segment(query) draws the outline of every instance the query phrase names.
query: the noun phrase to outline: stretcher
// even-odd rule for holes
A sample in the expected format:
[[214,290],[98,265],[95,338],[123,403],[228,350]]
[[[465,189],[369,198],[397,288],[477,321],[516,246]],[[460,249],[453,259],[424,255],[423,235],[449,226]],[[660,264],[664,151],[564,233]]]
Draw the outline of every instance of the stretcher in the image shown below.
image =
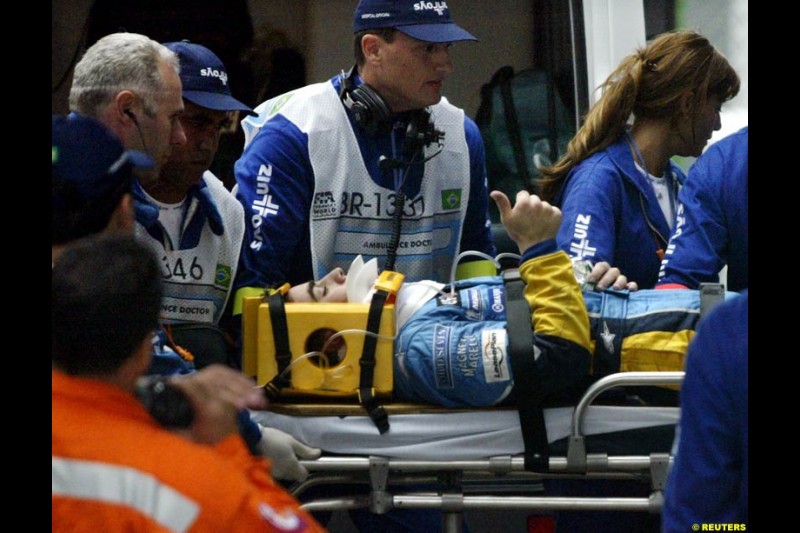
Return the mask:
[[[317,460],[301,462],[310,472],[309,478],[289,488],[309,512],[361,508],[380,514],[395,509],[442,509],[444,531],[461,531],[462,511],[481,509],[523,509],[532,511],[603,510],[660,512],[679,408],[665,407],[595,404],[598,397],[614,388],[642,386],[680,386],[684,372],[628,372],[609,375],[590,386],[575,407],[552,407],[544,409],[549,447],[548,466],[541,471],[525,470],[524,447],[518,413],[515,408],[454,409],[414,404],[386,404],[392,428],[381,435],[361,408],[354,404],[272,404],[268,410],[252,413],[259,423],[285,431],[306,444],[323,449],[323,455]],[[579,498],[544,495],[541,481],[555,477],[569,479],[629,479],[649,484],[649,497],[593,497]],[[365,487],[364,495],[307,499],[302,496],[309,488],[326,485],[340,488],[344,484]]]

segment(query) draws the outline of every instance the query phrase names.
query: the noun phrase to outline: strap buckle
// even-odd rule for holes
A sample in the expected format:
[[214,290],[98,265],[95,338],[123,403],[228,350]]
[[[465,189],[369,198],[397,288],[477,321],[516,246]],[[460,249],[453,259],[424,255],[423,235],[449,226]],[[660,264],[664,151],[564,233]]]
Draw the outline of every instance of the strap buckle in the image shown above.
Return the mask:
[[389,430],[388,415],[384,407],[378,404],[371,409],[367,410],[369,415],[371,419],[378,429],[380,434],[384,434]]
[[370,418],[381,434],[386,433],[389,429],[388,414],[383,406],[380,404],[375,396],[375,388],[360,388],[357,390],[359,402],[367,412]]
[[272,401],[276,401],[280,397],[281,391],[281,387],[275,383],[275,380],[272,380],[262,387],[264,391],[264,393],[268,400]]
[[[359,403],[366,406],[367,402],[374,402],[375,396],[375,390],[374,388],[364,389],[359,388],[357,391],[358,399]],[[362,390],[364,391],[364,395],[362,397]]]

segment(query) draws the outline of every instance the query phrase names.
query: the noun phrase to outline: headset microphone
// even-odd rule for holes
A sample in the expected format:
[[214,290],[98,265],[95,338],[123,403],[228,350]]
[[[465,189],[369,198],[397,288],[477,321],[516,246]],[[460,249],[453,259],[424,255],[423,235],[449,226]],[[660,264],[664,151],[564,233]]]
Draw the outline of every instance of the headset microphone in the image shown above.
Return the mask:
[[444,131],[436,129],[431,119],[430,111],[423,109],[411,113],[408,122],[405,133],[403,145],[403,155],[406,160],[411,161],[418,155],[422,154],[425,148],[433,144],[437,144],[441,150],[445,135]]
[[386,157],[385,155],[380,155],[378,162],[379,168],[383,173],[391,169],[400,168],[404,166],[404,162],[400,160]]
[[[381,172],[387,172],[388,170],[397,169],[405,167],[407,168],[416,165],[421,165],[426,163],[438,155],[442,152],[441,146],[436,152],[418,161],[414,161],[413,155],[411,160],[407,161],[400,159],[389,158],[384,155],[380,155],[378,162],[379,168]],[[442,132],[441,137],[445,136]]]

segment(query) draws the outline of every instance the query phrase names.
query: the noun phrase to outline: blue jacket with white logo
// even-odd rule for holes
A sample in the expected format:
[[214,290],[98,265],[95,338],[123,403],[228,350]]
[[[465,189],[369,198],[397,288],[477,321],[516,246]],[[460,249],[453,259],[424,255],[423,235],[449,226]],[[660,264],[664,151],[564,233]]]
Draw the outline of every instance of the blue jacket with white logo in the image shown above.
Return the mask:
[[[403,180],[402,188],[408,199],[415,199],[427,186],[422,179],[426,165],[418,163],[382,171],[378,162],[383,158],[400,159],[405,131],[402,114],[396,117],[402,124],[390,133],[373,136],[354,123],[352,117],[347,113],[352,131],[337,127],[338,121],[326,122],[322,115],[333,113],[328,106],[317,115],[312,126],[313,136],[305,133],[278,110],[265,121],[234,166],[237,183],[237,197],[244,206],[246,222],[245,247],[242,253],[235,290],[245,287],[262,288],[289,281],[292,285],[305,282],[315,277],[312,259],[311,213],[316,181],[322,177],[315,176],[310,149],[320,145],[349,146],[353,135],[360,151],[361,158],[345,158],[330,162],[332,171],[345,171],[354,176],[365,167],[373,182],[390,193],[395,191],[398,178]],[[495,256],[488,216],[488,197],[483,143],[477,125],[465,114],[462,126],[468,150],[468,175],[459,175],[458,179],[469,192],[468,198],[459,199],[468,203],[460,241],[460,250],[475,250]],[[376,198],[358,198],[359,205],[352,205],[356,198],[330,198],[336,213],[343,214],[345,210],[361,208],[362,212],[358,222],[365,220],[367,203],[376,204]],[[271,100],[275,109],[292,98],[292,105],[307,92],[297,95],[290,93]],[[304,102],[306,106],[330,105],[330,100],[316,96]],[[391,219],[392,206],[381,205],[379,219]],[[339,75],[329,81],[338,94],[341,83]],[[430,261],[430,254],[424,249],[416,261]],[[385,258],[385,247],[375,249],[374,257]],[[450,134],[443,141],[446,155]],[[380,235],[382,242],[388,242],[390,235]],[[426,206],[423,214],[429,214],[432,206]],[[345,107],[338,98],[333,105]],[[406,211],[415,207],[407,202]],[[425,276],[439,279],[447,276]]]
[[[654,288],[658,279],[659,268],[670,233],[670,228],[651,185],[636,167],[624,134],[619,140],[604,150],[597,152],[574,167],[568,175],[553,203],[561,208],[564,218],[557,237],[558,246],[570,256],[586,258],[594,263],[605,261],[614,267],[618,267],[628,280],[637,282],[641,289]],[[670,163],[665,177],[674,193],[686,177],[677,165]]]
[[718,282],[718,272],[727,263],[727,289],[734,291],[740,291],[748,287],[748,127],[744,128],[713,144],[691,167],[688,178],[678,197],[680,203],[676,226],[661,267],[659,284],[680,284],[692,289],[698,288],[701,282]]

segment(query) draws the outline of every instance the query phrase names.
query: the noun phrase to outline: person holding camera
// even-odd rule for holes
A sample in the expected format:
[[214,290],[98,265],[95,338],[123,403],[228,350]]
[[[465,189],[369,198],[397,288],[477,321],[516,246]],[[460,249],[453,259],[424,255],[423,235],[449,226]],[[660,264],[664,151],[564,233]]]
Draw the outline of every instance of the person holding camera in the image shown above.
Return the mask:
[[[52,117],[52,261],[54,265],[66,246],[82,238],[99,233],[123,233],[133,235],[135,222],[131,191],[136,168],[149,168],[153,163],[152,158],[141,152],[125,149],[119,140],[100,121],[81,115]],[[298,460],[299,455],[306,459],[318,457],[320,450],[305,446],[290,436],[273,428],[265,428],[252,421],[247,410],[242,408],[240,412],[240,430],[254,454],[269,457],[273,476],[283,479],[302,480],[309,474]],[[163,331],[159,329],[152,337],[151,347],[152,353],[148,376],[161,376],[199,374],[205,380],[205,368],[195,372],[194,363],[168,347]],[[234,370],[231,374],[216,374],[221,383],[211,390],[224,392],[232,387],[224,383],[229,379],[244,379],[252,388],[253,382]],[[159,405],[154,403],[150,405],[158,411]]]
[[171,390],[189,401],[191,416],[182,429],[170,430],[151,417],[136,396],[138,382],[150,366],[152,337],[162,300],[161,272],[154,254],[130,234],[115,232],[95,234],[68,245],[60,254],[52,269],[52,530],[205,531],[249,530],[258,531],[323,531],[311,516],[299,509],[299,504],[268,475],[265,460],[251,455],[239,433],[237,413],[241,408],[263,408],[266,400],[250,379],[230,368],[215,364],[189,376],[172,378],[161,392]]

